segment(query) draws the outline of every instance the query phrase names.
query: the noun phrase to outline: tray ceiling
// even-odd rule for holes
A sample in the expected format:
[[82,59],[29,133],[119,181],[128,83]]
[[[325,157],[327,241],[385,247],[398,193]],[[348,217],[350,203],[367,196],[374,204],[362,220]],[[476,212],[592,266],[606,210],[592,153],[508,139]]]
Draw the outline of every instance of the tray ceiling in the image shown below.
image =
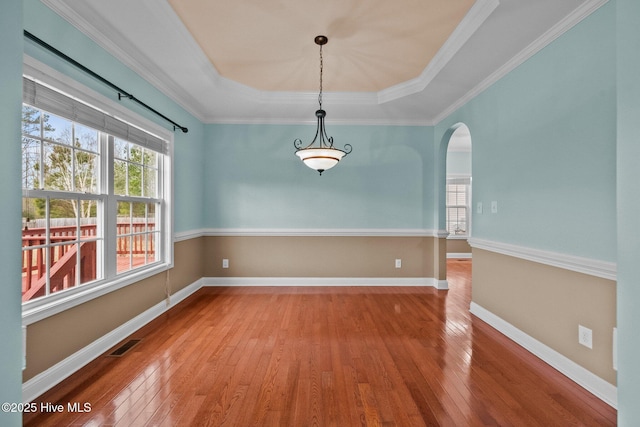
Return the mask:
[[351,1],[337,0],[314,1],[282,0],[277,2],[259,1],[237,2],[190,0],[168,0],[171,6],[220,75],[259,90],[276,91],[318,91],[319,68],[318,47],[314,43],[314,37],[321,34],[329,37],[329,43],[323,48],[324,64],[324,87],[328,91],[376,92],[418,77],[460,23],[473,4],[473,0],[396,0],[392,2],[385,0]]
[[255,0],[239,2],[211,0],[40,0],[203,122],[252,123],[303,123],[315,121],[319,72],[318,46],[312,41],[317,34],[327,35],[330,41],[324,48],[324,104],[328,121],[371,124],[435,124],[598,8],[608,0],[397,0],[327,0],[320,2],[305,0]]

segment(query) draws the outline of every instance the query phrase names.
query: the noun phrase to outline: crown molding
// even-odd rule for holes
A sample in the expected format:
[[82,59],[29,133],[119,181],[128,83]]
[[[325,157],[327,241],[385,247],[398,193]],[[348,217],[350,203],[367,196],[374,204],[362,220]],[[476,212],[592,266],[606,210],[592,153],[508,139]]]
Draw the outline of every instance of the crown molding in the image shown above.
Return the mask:
[[433,121],[437,124],[481,93],[510,72],[516,68],[559,37],[609,1],[610,0],[586,0],[585,2],[524,49],[519,52],[510,60],[498,69],[439,114]]
[[[327,102],[345,105],[375,105],[384,103],[420,92],[431,82],[499,5],[499,0],[477,0],[450,36],[418,77],[376,92],[329,92],[324,94],[324,98]],[[295,92],[261,91],[257,90],[249,95],[263,102],[270,102],[296,104],[307,104],[317,99],[317,94],[312,92],[299,93]]]
[[[120,62],[141,76],[158,90],[173,100],[197,119],[204,122],[204,117],[199,113],[205,109],[197,99],[186,95],[184,90],[177,86],[170,77],[160,69],[142,52],[136,49],[134,45],[121,36],[120,32],[111,26],[105,21],[99,19],[100,14],[95,12],[88,3],[69,4],[64,0],[40,0],[44,4],[90,39],[116,58]],[[165,2],[154,2],[152,10],[157,11],[158,15],[168,13],[162,7],[171,7]],[[178,37],[184,38],[186,29],[175,26],[172,30],[176,32]],[[194,60],[200,66],[212,66],[208,60],[205,64],[194,56]],[[92,13],[86,13],[82,16],[78,11],[80,7]],[[89,16],[96,19],[87,20],[84,16]],[[127,46],[126,50],[120,46]]]
[[[178,46],[183,59],[177,61],[157,63],[128,40],[112,25],[105,21],[90,3],[66,0],[40,0],[48,7],[136,73],[203,123],[256,124],[305,124],[305,119],[295,120],[290,112],[299,105],[306,105],[315,101],[317,94],[307,92],[275,92],[258,90],[221,76],[206,56],[167,1],[141,0],[135,3],[159,20],[165,28],[164,33],[172,34],[170,50]],[[422,92],[443,69],[450,60],[500,5],[499,0],[478,0],[463,19],[429,64],[417,78],[376,92],[338,92],[325,94],[325,99],[331,103],[348,106],[353,105],[365,106],[372,109],[365,116],[378,119],[344,119],[338,123],[367,125],[432,126],[437,124],[607,2],[609,0],[586,0],[571,13],[493,73],[437,114],[424,119],[397,119],[385,111],[388,104],[392,101]],[[175,83],[171,75],[178,75],[185,65],[200,70],[200,80],[196,83],[208,88],[199,96]],[[236,111],[226,109],[225,113],[213,112],[207,102],[212,96],[219,103],[236,105]],[[277,111],[269,110],[275,117],[258,117],[260,110],[274,104],[282,108]],[[249,117],[243,113],[255,109],[256,113]]]
[[484,250],[518,258],[550,266],[568,270],[613,281],[617,281],[617,265],[616,263],[587,258],[515,245],[482,239],[474,238],[470,238],[469,243],[472,248]]
[[382,90],[377,93],[377,97],[378,103],[384,103],[423,91],[427,86],[440,72],[485,21],[495,10],[499,4],[499,0],[477,0],[462,20],[423,71],[419,77]]

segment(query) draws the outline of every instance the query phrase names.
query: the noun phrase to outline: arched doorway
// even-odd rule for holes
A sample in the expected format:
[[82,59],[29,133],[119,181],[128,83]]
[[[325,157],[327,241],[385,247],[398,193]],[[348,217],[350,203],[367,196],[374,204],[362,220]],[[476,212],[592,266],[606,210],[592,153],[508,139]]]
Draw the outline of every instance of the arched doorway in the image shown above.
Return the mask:
[[[447,129],[441,139],[438,151],[438,169],[436,177],[437,205],[437,216],[438,232],[443,238],[436,240],[439,242],[436,249],[436,276],[443,289],[448,288],[447,267],[449,256],[461,257],[456,259],[465,259],[470,268],[471,249],[467,242],[471,232],[472,219],[471,202],[472,183],[471,170],[471,135],[468,127],[463,123],[456,123]],[[466,191],[449,191],[449,185],[459,185],[466,186]],[[456,204],[451,203],[452,198],[456,198]],[[451,234],[451,238],[443,237]]]
[[[449,239],[445,236],[449,234],[457,235],[456,240],[460,240],[468,246],[467,237],[462,237],[460,233],[449,233],[448,228],[454,224],[448,216],[447,199],[448,158],[461,157],[466,157],[467,161],[466,169],[458,171],[456,178],[466,177],[468,181],[468,193],[464,205],[466,210],[464,230],[469,236],[471,221],[471,137],[468,127],[463,123],[456,123],[447,129],[441,138],[437,153],[436,188],[437,205],[435,222],[438,228],[438,237],[435,241],[434,252],[434,270],[439,289],[448,289],[447,274],[447,248]],[[460,213],[455,224],[458,226],[462,225]],[[453,148],[449,154],[450,144]],[[468,257],[471,253],[469,248]]]
[[471,158],[472,152],[471,135],[468,127],[461,122],[452,127],[446,151],[445,212],[445,227],[449,234],[447,240],[447,258],[471,259],[471,249],[468,240],[471,235],[472,221],[471,195],[472,191],[472,163]]

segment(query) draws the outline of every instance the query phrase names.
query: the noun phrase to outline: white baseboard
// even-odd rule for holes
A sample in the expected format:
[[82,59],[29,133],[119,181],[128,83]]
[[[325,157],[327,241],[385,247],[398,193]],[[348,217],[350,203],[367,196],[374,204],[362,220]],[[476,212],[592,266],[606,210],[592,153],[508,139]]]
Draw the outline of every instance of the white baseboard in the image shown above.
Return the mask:
[[472,257],[472,253],[470,252],[466,253],[447,253],[447,258],[450,259],[471,259]]
[[439,290],[447,290],[449,289],[448,282],[447,280],[437,280],[433,279],[435,283],[433,286],[437,288]]
[[617,387],[604,380],[556,351],[530,336],[504,320],[472,301],[470,309],[470,312],[533,354],[612,407],[617,409]]
[[170,303],[167,309],[171,308],[178,304],[205,285],[202,277],[195,282],[187,286],[176,292],[170,296]]
[[439,281],[433,278],[399,278],[395,277],[385,278],[357,278],[351,277],[347,278],[325,277],[208,277],[203,279],[203,286],[430,286],[439,289],[448,289],[448,285],[446,280]]
[[74,373],[84,366],[104,353],[124,339],[195,292],[202,287],[202,278],[170,296],[169,300],[162,301],[115,329],[48,369],[35,376],[23,384],[23,403],[30,402]]

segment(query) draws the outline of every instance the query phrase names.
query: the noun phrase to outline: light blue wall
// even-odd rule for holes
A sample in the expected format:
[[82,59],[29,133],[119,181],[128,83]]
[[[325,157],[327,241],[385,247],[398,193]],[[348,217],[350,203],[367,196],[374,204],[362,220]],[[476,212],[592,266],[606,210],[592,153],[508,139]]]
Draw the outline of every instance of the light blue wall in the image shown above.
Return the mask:
[[640,242],[637,231],[640,208],[640,169],[638,165],[640,158],[640,82],[638,70],[640,70],[640,28],[637,21],[640,14],[640,3],[636,0],[617,0],[617,24],[618,127],[617,161],[618,209],[618,285],[617,289],[619,346],[618,350],[619,364],[618,369],[619,425],[625,427],[638,425],[640,417],[640,337],[638,330],[640,323]]
[[[0,158],[0,197],[2,204],[0,211],[0,220],[3,232],[0,241],[0,278],[0,341],[3,349],[0,353],[0,402],[18,403],[22,401],[21,372],[22,358],[21,307],[20,283],[21,277],[21,258],[19,249],[21,244],[21,202],[20,183],[21,169],[20,131],[22,88],[22,4],[20,0],[11,0],[3,3],[0,18],[0,136],[3,154]],[[20,413],[7,413],[0,410],[0,426],[21,426],[22,418]]]
[[[469,127],[473,144],[473,206],[481,200],[485,207],[483,214],[473,214],[474,237],[607,261],[616,260],[616,158],[615,30],[615,7],[610,2],[465,105],[436,127],[435,135],[439,140],[453,123],[462,122]],[[488,208],[492,200],[498,202],[498,214],[492,214]]]
[[327,125],[329,135],[334,137],[336,147],[342,148],[346,142],[353,146],[353,153],[344,158],[337,166],[321,175],[306,167],[294,154],[293,140],[300,137],[307,144],[313,137],[316,126],[254,125],[212,125],[206,127],[206,167],[205,226],[212,228],[434,228],[433,206],[434,194],[433,176],[434,156],[433,129],[429,127]]
[[[202,149],[204,125],[126,66],[125,66],[37,0],[24,0],[24,29],[65,53],[72,58],[135,96],[189,130],[186,134],[179,131],[174,132],[175,210],[175,232],[200,229],[202,225],[203,165]],[[117,93],[101,83],[30,41],[25,41],[25,53],[111,99],[117,101]],[[171,124],[132,102],[124,100],[123,104],[140,115],[169,129],[174,128]]]
[[184,120],[179,124],[188,123],[189,131],[187,135],[179,131],[175,132],[174,165],[174,229],[176,233],[201,229],[203,222],[203,203],[204,191],[206,184],[203,180],[205,160],[202,154],[204,150],[204,127],[200,122]]

